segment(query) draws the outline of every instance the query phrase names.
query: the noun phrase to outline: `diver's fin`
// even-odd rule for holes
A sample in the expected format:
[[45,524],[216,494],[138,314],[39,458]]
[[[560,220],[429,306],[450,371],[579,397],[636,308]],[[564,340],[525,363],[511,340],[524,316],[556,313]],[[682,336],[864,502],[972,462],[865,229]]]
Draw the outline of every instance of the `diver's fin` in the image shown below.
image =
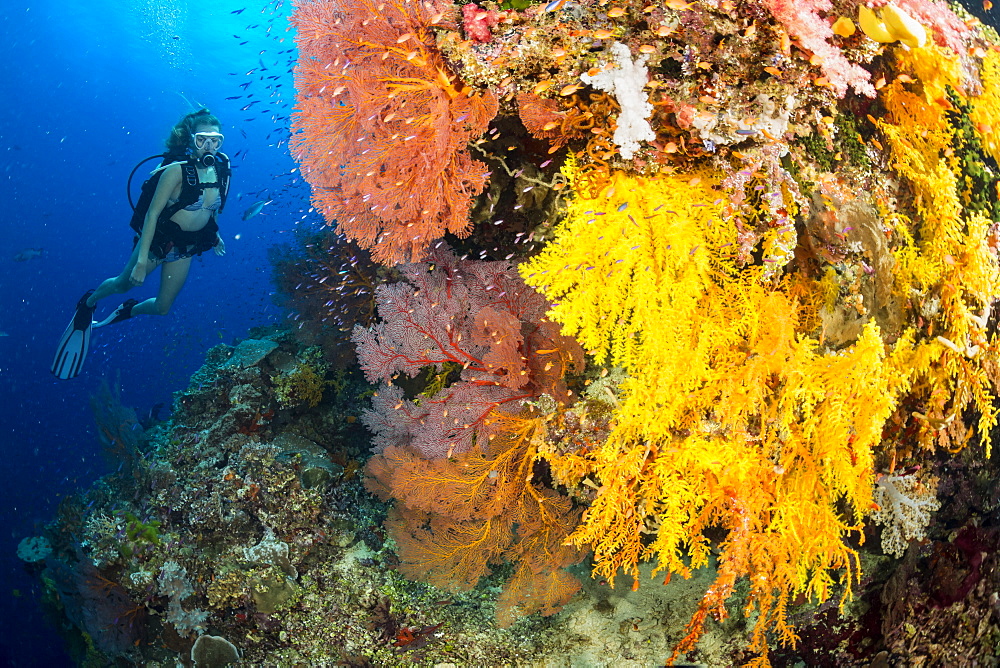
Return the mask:
[[92,318],[95,308],[87,305],[87,300],[94,291],[90,290],[78,302],[74,316],[64,332],[59,342],[51,370],[54,375],[61,379],[71,379],[78,375],[88,352],[92,326]]
[[130,298],[118,306],[108,317],[101,321],[93,324],[94,329],[117,323],[132,317],[132,310],[135,305],[139,303],[138,300]]

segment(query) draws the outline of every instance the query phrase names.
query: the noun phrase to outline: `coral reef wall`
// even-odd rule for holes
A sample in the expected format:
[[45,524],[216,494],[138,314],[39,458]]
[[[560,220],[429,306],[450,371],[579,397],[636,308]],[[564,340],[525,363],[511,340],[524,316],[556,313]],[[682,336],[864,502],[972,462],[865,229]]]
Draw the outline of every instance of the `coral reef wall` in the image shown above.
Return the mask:
[[50,597],[95,656],[150,662],[216,649],[265,665],[401,665],[414,661],[483,665],[565,665],[566,656],[601,665],[650,665],[681,660],[713,665],[942,665],[986,660],[1000,638],[996,432],[1000,353],[995,306],[1000,294],[1000,37],[960,7],[933,0],[664,0],[505,0],[501,2],[298,0],[292,19],[299,51],[292,150],[328,228],[275,253],[275,282],[299,327],[212,350],[168,422],[139,434],[114,422],[135,420],[108,389],[94,400],[102,438],[129,465],[65,509],[47,536]]
[[[511,416],[534,421],[531,483],[569,494],[584,511],[568,542],[593,554],[594,577],[638,576],[642,561],[682,577],[711,564],[717,572],[673,657],[694,648],[708,618],[724,619],[732,596],[755,618],[748,648],[755,664],[767,664],[769,642],[795,645],[787,611],[794,601],[847,603],[864,576],[858,546],[877,523],[890,554],[921,538],[935,508],[932,458],[968,448],[989,459],[996,417],[997,347],[992,307],[1000,292],[997,253],[997,34],[955,7],[931,0],[905,2],[704,0],[694,2],[588,1],[376,4],[315,0],[299,2],[294,20],[303,57],[297,73],[296,154],[326,220],[385,262],[429,261],[402,266],[406,281],[379,288],[379,325],[354,329],[363,368],[384,385],[365,419],[382,451],[368,466],[378,491],[408,509],[429,474],[412,463],[416,456],[432,467],[476,448],[476,457],[501,457]],[[517,263],[523,280],[549,302],[539,326],[559,325],[562,338],[535,345],[524,328],[536,326],[466,297],[468,280],[498,258]],[[569,391],[531,380],[531,358],[547,354]],[[464,268],[439,254],[445,240],[463,255]],[[400,538],[427,518],[394,519]],[[469,346],[496,345],[493,361]],[[580,345],[588,362],[565,365]],[[509,295],[514,288],[496,279],[490,287]]]

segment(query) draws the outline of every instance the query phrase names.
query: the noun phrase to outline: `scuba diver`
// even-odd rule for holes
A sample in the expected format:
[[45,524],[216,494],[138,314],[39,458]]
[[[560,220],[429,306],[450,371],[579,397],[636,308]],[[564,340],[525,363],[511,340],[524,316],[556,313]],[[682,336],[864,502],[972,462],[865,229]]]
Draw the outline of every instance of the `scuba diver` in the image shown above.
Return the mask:
[[[216,218],[225,205],[231,173],[228,156],[220,152],[224,138],[219,121],[207,108],[186,115],[175,125],[166,141],[167,152],[147,159],[162,158],[161,163],[142,186],[142,193],[134,209],[131,224],[136,233],[130,258],[119,275],[106,280],[79,298],[73,318],[60,339],[51,370],[60,379],[72,378],[79,374],[88,351],[92,329],[117,323],[136,315],[166,315],[186,281],[192,258],[212,248],[219,257],[225,254],[225,246],[220,236]],[[144,282],[155,269],[162,266],[157,296],[143,301],[128,298],[103,320],[94,323],[93,316],[98,301],[110,295],[125,293]]]

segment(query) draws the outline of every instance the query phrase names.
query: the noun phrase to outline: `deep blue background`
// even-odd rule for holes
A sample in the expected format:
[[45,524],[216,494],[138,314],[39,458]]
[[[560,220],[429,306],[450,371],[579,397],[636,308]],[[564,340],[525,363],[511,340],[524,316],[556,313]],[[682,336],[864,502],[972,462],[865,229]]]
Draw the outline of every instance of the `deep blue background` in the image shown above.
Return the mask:
[[[142,412],[159,403],[170,405],[172,392],[183,389],[210,346],[245,336],[249,327],[283,320],[283,315],[272,303],[267,247],[289,241],[296,225],[317,224],[309,211],[308,194],[285,147],[294,92],[290,70],[295,54],[292,33],[286,32],[290,2],[274,1],[251,6],[223,0],[42,0],[25,3],[5,0],[0,5],[0,316],[0,405],[0,574],[0,621],[0,665],[55,666],[67,661],[52,630],[43,622],[36,603],[37,587],[15,555],[17,543],[51,520],[60,498],[88,485],[106,471],[87,402],[102,377],[120,378],[123,402]],[[219,222],[229,253],[222,259],[210,253],[194,260],[187,284],[169,316],[139,318],[96,332],[84,372],[73,381],[58,381],[48,372],[55,345],[81,293],[120,271],[132,247],[125,181],[136,161],[162,151],[164,138],[179,117],[193,108],[184,100],[208,106],[224,122],[225,152],[236,157],[230,201]],[[261,215],[242,222],[239,214],[268,189],[275,200]],[[129,295],[142,299],[155,294],[159,274]],[[19,250],[43,247],[43,257],[23,262],[13,261]],[[100,317],[122,300],[110,298],[99,306]],[[155,163],[148,163],[137,175],[133,193]],[[254,100],[261,101],[244,112],[240,108]]]

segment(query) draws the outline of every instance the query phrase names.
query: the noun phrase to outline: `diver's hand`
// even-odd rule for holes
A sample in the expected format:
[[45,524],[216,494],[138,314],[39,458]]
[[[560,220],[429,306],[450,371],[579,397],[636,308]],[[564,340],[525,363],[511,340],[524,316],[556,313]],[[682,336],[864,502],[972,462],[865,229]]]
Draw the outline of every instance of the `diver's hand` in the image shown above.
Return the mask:
[[224,256],[226,253],[226,249],[225,244],[221,237],[222,236],[217,235],[217,242],[214,247],[214,251],[217,256]]
[[133,269],[130,276],[130,283],[135,286],[142,285],[146,276],[147,276],[149,270],[148,261],[138,260]]

